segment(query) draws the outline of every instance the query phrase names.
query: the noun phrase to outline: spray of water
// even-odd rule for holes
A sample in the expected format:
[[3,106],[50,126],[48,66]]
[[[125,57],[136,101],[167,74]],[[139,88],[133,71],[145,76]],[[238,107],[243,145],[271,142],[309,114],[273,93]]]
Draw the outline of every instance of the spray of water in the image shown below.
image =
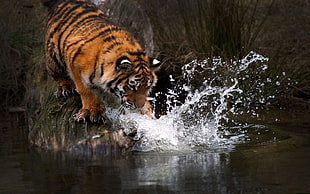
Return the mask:
[[[233,149],[234,145],[246,141],[246,134],[241,130],[236,130],[236,133],[232,133],[225,125],[228,119],[227,112],[234,113],[238,112],[234,106],[243,101],[239,98],[234,97],[239,95],[243,92],[238,85],[240,78],[239,74],[247,70],[252,63],[268,61],[268,59],[254,52],[250,52],[246,57],[238,61],[232,61],[229,63],[223,62],[221,58],[216,58],[199,61],[195,60],[190,63],[183,66],[183,77],[188,82],[168,91],[166,95],[168,110],[167,114],[162,116],[158,119],[152,119],[140,114],[132,113],[121,115],[117,118],[118,123],[120,124],[126,134],[135,134],[134,138],[137,142],[132,150],[142,151],[163,150],[163,151],[180,150],[189,150],[202,148],[205,149]],[[183,90],[187,95],[183,104],[176,103],[178,98],[178,90]],[[234,99],[233,103],[228,103],[228,99]],[[262,69],[267,69],[266,65],[262,64]],[[169,77],[172,83],[175,80],[171,77]],[[116,120],[113,115],[112,120]]]

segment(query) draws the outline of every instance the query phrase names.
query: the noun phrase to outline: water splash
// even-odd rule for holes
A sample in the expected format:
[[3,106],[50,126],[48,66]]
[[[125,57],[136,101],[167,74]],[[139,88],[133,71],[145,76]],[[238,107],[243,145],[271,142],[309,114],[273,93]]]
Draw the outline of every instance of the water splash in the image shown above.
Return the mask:
[[[247,140],[247,134],[240,128],[234,131],[228,130],[226,125],[229,121],[226,113],[237,113],[236,106],[244,101],[241,97],[235,97],[244,92],[239,88],[240,74],[246,71],[250,65],[254,63],[267,61],[268,59],[254,52],[250,52],[246,57],[238,61],[225,62],[220,58],[209,59],[202,61],[195,60],[183,66],[183,77],[187,82],[172,89],[167,92],[167,102],[168,110],[167,114],[162,116],[158,119],[151,119],[143,115],[132,113],[119,116],[118,121],[126,134],[135,134],[134,138],[137,142],[132,150],[142,151],[163,150],[187,150],[203,148],[204,149],[233,149],[235,144],[241,143]],[[184,103],[178,103],[178,94],[181,89],[187,94]],[[261,64],[261,69],[266,71],[267,65]],[[174,80],[171,76],[169,81],[174,82]]]

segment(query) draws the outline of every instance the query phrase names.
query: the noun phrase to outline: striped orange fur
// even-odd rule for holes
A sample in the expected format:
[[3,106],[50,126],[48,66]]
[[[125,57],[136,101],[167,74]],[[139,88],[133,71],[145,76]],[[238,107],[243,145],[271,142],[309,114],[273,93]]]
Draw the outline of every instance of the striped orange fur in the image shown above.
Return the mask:
[[105,115],[101,91],[110,92],[120,99],[123,106],[147,115],[151,117],[152,109],[147,97],[151,88],[156,84],[157,78],[154,72],[159,69],[160,63],[155,59],[151,58],[145,54],[138,42],[134,39],[130,33],[110,23],[104,13],[91,3],[84,0],[63,0],[51,9],[48,16],[47,25],[45,50],[46,54],[46,67],[48,72],[58,84],[57,97],[68,96],[76,90],[79,94],[81,98],[83,106],[74,117],[78,121],[83,121],[88,120],[95,123],[104,121]]

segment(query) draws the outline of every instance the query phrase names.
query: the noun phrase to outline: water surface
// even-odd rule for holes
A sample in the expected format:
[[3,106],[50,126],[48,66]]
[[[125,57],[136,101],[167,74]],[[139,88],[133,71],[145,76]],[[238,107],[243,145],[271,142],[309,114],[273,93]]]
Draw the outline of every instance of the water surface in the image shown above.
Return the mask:
[[[25,127],[15,120],[20,119],[22,124],[23,118],[19,115],[10,115],[10,119],[1,120],[0,137],[0,169],[1,173],[0,180],[0,193],[310,193],[310,133],[309,114],[295,114],[284,111],[270,112],[255,119],[257,123],[248,124],[248,135],[251,140],[237,145],[232,149],[221,148],[211,149],[199,149],[188,151],[166,151],[134,152],[123,155],[99,156],[91,156],[75,155],[63,152],[51,152],[39,150],[28,146],[27,141]],[[246,123],[250,123],[248,118]],[[263,122],[265,127],[261,127]]]
[[[267,84],[277,84],[279,80],[263,79],[253,79],[248,68],[255,65],[259,72],[268,71],[268,67],[265,63],[268,59],[254,52],[251,52],[241,60],[225,63],[221,58],[217,58],[200,61],[195,60],[183,67],[184,79],[188,81],[182,85],[178,85],[164,94],[167,98],[168,111],[158,119],[150,119],[142,115],[132,113],[120,114],[111,108],[107,113],[115,127],[122,127],[125,133],[133,135],[138,141],[131,151],[123,155],[112,154],[107,156],[76,154],[58,151],[45,151],[30,146],[27,142],[27,129],[26,116],[22,114],[11,114],[1,119],[0,136],[0,193],[310,193],[310,115],[309,110],[299,110],[294,112],[287,110],[251,110],[251,102],[264,103],[275,97],[262,95],[263,88]],[[255,83],[254,88],[244,88],[241,83]],[[178,95],[182,90],[185,97],[181,103]],[[222,69],[229,67],[231,73],[226,75]],[[170,77],[172,84],[174,79]]]

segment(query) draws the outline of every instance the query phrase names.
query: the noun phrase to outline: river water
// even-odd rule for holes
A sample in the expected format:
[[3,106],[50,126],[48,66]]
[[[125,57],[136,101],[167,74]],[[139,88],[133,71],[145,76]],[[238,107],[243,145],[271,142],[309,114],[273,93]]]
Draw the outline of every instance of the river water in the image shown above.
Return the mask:
[[[168,111],[158,119],[149,119],[145,116],[132,113],[121,115],[115,110],[111,109],[107,114],[116,126],[123,128],[125,133],[133,135],[137,142],[130,152],[123,155],[114,154],[109,156],[75,154],[61,151],[46,151],[37,149],[28,144],[27,136],[26,115],[13,113],[1,119],[0,136],[0,193],[310,193],[310,115],[309,110],[253,110],[247,109],[253,101],[264,103],[273,98],[273,95],[258,96],[269,83],[281,84],[278,79],[273,80],[256,74],[254,93],[250,88],[243,87],[239,84],[253,78],[246,69],[255,64],[259,72],[265,72],[269,67],[264,63],[269,59],[252,52],[243,59],[236,62],[235,68],[231,68],[229,74],[222,73],[223,68],[227,69],[228,65],[219,58],[202,61],[194,61],[184,66],[184,77],[188,82],[181,85],[177,85],[166,93]],[[178,98],[178,91],[183,91],[187,95],[182,99]],[[174,82],[173,76],[169,78]]]
[[[79,156],[63,152],[50,152],[34,149],[27,144],[25,127],[18,124],[24,121],[20,115],[11,114],[9,119],[1,121],[0,135],[0,193],[310,193],[310,131],[309,114],[298,114],[285,111],[271,111],[257,122],[258,128],[249,125],[247,130],[251,132],[253,141],[245,143],[235,144],[233,148],[196,150],[172,151],[133,152],[125,155],[117,156]],[[265,128],[260,127],[265,123]]]

